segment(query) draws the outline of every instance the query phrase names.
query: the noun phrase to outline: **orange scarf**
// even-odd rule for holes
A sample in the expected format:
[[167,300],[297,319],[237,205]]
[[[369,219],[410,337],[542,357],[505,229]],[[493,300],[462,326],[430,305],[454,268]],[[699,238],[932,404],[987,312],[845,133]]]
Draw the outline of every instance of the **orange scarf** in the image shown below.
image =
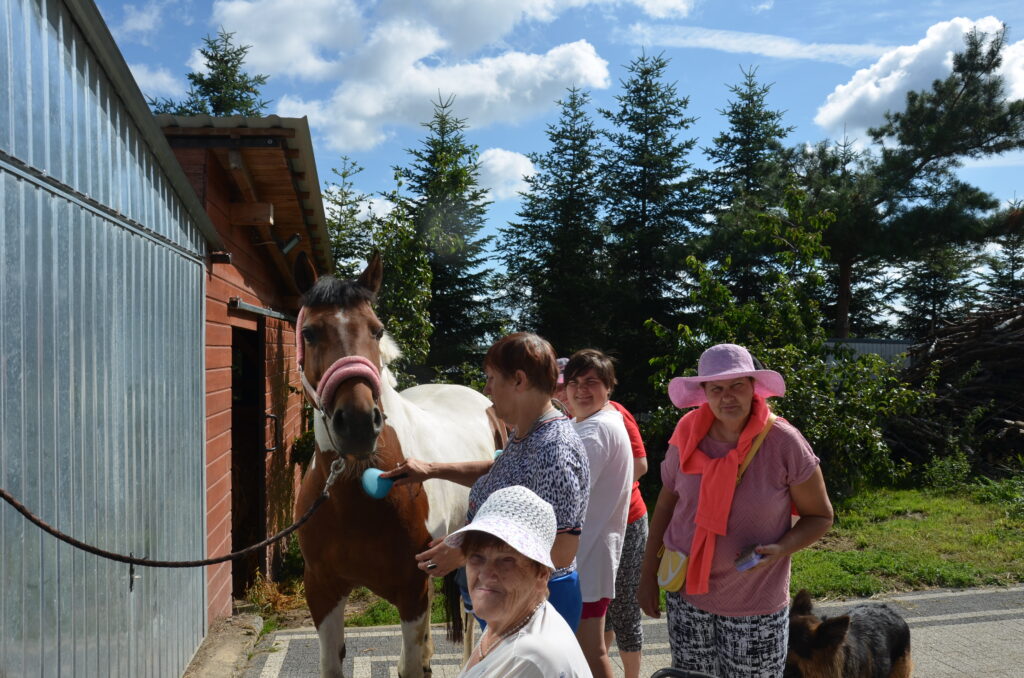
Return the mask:
[[717,537],[726,533],[739,467],[749,451],[754,440],[764,427],[771,411],[761,395],[754,394],[749,417],[735,448],[723,457],[712,460],[697,447],[709,431],[716,418],[707,403],[683,416],[677,425],[669,443],[677,448],[680,454],[680,469],[685,473],[702,475],[695,521],[696,526],[687,567],[686,592],[691,595],[707,593],[711,566]]

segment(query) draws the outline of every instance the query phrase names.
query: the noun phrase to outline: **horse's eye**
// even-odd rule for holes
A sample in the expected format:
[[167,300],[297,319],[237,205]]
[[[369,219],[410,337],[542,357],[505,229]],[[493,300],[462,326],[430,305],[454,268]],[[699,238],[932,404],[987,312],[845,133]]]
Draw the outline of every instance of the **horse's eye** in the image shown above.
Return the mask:
[[301,333],[303,338],[305,342],[312,344],[315,340],[315,336],[314,332],[310,329],[303,329]]
[[374,331],[372,336],[378,341],[379,341],[383,338],[385,331],[384,327],[382,327],[375,331]]

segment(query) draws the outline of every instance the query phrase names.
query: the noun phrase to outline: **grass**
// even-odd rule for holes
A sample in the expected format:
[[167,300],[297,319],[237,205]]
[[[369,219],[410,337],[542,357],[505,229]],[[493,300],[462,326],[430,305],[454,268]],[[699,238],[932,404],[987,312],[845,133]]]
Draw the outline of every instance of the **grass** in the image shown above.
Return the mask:
[[[1024,582],[1024,478],[1018,477],[1002,481],[981,480],[944,493],[931,490],[870,490],[836,506],[836,524],[818,544],[793,555],[791,590],[807,589],[816,600],[935,588],[961,588],[988,585],[1007,585]],[[268,622],[276,629],[282,613],[305,606],[301,577],[278,584],[259,577],[246,598]],[[350,594],[347,626],[372,626],[400,623],[396,607],[361,587]],[[435,580],[432,622],[444,622],[440,580]]]
[[917,490],[874,490],[863,493],[836,508],[837,523],[821,542],[793,556],[792,590],[806,589],[816,598],[866,596],[878,593],[943,587],[956,588],[989,585],[1007,585],[1024,581],[1024,521],[999,498],[993,501],[968,486],[951,493]]

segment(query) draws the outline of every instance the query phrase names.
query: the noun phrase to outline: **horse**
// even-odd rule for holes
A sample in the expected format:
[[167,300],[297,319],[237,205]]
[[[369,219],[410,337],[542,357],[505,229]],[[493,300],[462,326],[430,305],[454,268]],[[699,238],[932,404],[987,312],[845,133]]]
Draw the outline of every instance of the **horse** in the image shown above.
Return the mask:
[[[305,595],[319,638],[321,677],[341,676],[345,653],[344,612],[348,596],[355,587],[363,586],[397,606],[404,640],[397,667],[401,678],[418,678],[428,673],[434,646],[430,634],[430,607],[434,588],[429,577],[417,568],[414,556],[435,540],[462,526],[467,514],[468,488],[438,479],[396,488],[377,500],[362,489],[360,477],[367,468],[392,469],[408,457],[429,461],[461,461],[493,459],[496,450],[505,447],[505,428],[495,415],[489,399],[468,387],[427,383],[398,392],[388,364],[401,353],[372,308],[384,275],[380,256],[375,254],[359,277],[345,281],[325,276],[306,292],[296,324],[296,355],[304,392],[314,408],[315,456],[302,480],[295,507],[296,516],[302,515],[321,493],[335,459],[345,467],[331,487],[329,498],[297,532],[305,565]],[[446,582],[450,635],[457,640],[461,632],[461,600],[450,574]]]

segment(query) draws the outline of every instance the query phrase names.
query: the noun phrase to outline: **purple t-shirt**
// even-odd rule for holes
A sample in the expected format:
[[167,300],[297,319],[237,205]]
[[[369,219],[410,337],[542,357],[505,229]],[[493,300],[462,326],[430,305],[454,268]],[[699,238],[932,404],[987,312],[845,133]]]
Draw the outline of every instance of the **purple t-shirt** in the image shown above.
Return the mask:
[[[734,560],[746,546],[776,543],[791,527],[791,500],[789,488],[808,480],[819,463],[806,440],[796,428],[781,418],[775,422],[735,491],[726,534],[717,538],[710,574],[708,594],[688,595],[683,588],[682,598],[697,608],[723,616],[746,616],[771,614],[785,607],[789,601],[790,558],[783,558],[773,564],[742,572],[736,570]],[[662,484],[677,494],[678,498],[671,521],[664,534],[665,548],[690,553],[695,527],[694,523],[699,493],[701,474],[685,474],[679,469],[679,450],[671,445],[661,466]],[[715,440],[708,436],[700,442],[699,449],[711,458],[722,458],[733,448],[733,444]]]

